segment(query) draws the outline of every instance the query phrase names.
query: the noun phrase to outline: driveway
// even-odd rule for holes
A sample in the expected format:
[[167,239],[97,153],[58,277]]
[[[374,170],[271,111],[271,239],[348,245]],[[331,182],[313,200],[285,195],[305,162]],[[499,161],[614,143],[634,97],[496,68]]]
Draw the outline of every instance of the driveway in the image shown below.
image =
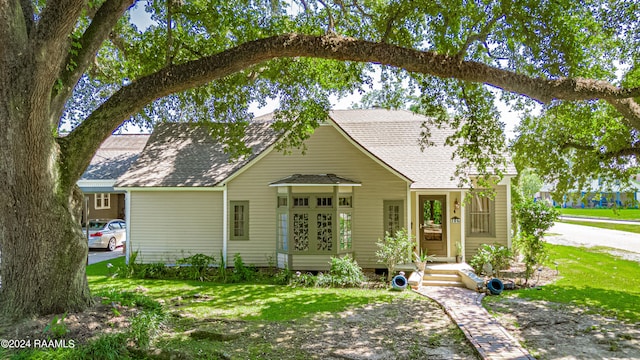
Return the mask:
[[553,235],[545,236],[545,240],[550,243],[561,245],[592,247],[597,246],[602,246],[616,249],[624,251],[614,251],[613,254],[635,261],[640,261],[640,234],[578,225],[562,223],[557,222],[548,232]]
[[122,249],[122,247],[118,247],[115,251],[95,250],[90,250],[88,256],[88,264],[90,265],[95,263],[120,257],[124,255]]

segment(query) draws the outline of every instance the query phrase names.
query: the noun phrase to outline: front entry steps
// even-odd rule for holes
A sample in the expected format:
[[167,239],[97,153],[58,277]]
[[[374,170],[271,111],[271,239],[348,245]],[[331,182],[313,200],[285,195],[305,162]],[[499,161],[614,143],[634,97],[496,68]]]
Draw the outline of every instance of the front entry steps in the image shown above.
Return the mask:
[[427,266],[424,273],[414,271],[409,278],[408,282],[411,287],[415,289],[424,286],[465,287],[474,290],[478,290],[478,286],[482,286],[482,280],[475,276],[470,266],[465,263],[445,263],[443,264],[432,264]]
[[422,286],[444,286],[461,287],[465,287],[465,285],[462,281],[462,277],[456,273],[450,273],[449,270],[445,271],[439,270],[430,270],[426,269],[422,282]]

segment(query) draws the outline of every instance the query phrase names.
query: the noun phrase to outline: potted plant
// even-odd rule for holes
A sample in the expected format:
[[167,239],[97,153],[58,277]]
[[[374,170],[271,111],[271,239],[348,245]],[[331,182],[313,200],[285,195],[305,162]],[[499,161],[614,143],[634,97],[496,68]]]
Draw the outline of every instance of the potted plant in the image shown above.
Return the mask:
[[456,259],[456,263],[460,263],[462,260],[462,247],[461,242],[457,241],[455,245],[456,248],[455,253]]
[[427,262],[431,262],[436,258],[432,255],[428,255],[426,251],[420,253],[414,252],[414,262],[419,272],[424,272],[426,267]]

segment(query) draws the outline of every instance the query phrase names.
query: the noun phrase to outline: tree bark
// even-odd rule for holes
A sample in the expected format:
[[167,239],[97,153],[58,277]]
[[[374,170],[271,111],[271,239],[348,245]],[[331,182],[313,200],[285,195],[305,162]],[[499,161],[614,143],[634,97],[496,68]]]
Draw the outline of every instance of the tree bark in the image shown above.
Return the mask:
[[9,25],[0,31],[0,154],[0,253],[0,315],[13,320],[34,314],[44,314],[83,309],[92,302],[84,270],[88,248],[80,227],[80,191],[72,186],[62,187],[60,164],[60,149],[53,136],[54,130],[49,122],[49,104],[52,85],[65,57],[66,34],[56,40],[55,35],[73,29],[73,19],[53,24],[52,19],[67,11],[73,16],[72,1],[60,1],[61,9],[51,9],[41,15],[43,20],[34,32],[18,0],[0,3],[0,20]]

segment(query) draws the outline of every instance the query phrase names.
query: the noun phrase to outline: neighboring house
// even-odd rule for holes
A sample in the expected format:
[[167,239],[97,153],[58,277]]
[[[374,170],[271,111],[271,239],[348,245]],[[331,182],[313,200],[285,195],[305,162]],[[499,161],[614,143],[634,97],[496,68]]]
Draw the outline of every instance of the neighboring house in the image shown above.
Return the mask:
[[546,201],[554,206],[559,206],[565,208],[607,208],[615,206],[622,207],[637,207],[640,200],[640,174],[631,180],[629,188],[623,188],[619,186],[614,186],[609,189],[604,189],[596,190],[602,187],[600,181],[596,180],[592,180],[588,185],[588,189],[579,193],[575,190],[563,196],[561,202],[555,201],[552,196],[553,186],[548,184],[544,184],[539,192],[534,195],[536,201],[541,200]]
[[123,174],[135,161],[144,147],[150,135],[146,134],[139,134],[135,135],[112,135],[105,140],[92,159],[89,165],[77,183],[85,195],[89,219],[112,219],[125,217],[125,198],[124,191],[115,191],[113,186],[117,178]]
[[200,253],[229,259],[238,252],[246,263],[262,266],[273,264],[292,269],[320,270],[328,268],[330,256],[351,253],[363,268],[383,267],[376,259],[376,241],[386,233],[407,227],[416,238],[416,245],[444,261],[455,261],[456,242],[460,242],[467,256],[473,255],[482,243],[511,245],[510,179],[516,174],[511,166],[499,186],[494,200],[475,196],[466,207],[463,201],[468,189],[457,188],[457,179],[452,179],[455,168],[451,148],[442,144],[451,131],[431,128],[431,139],[436,145],[422,150],[418,142],[425,118],[407,111],[375,110],[340,110],[330,112],[329,118],[305,142],[306,149],[285,154],[274,149],[279,136],[270,129],[267,116],[259,118],[247,128],[245,140],[254,152],[251,156],[231,161],[223,149],[204,129],[187,124],[162,124],[157,126],[142,154],[130,169],[117,180],[116,189],[127,192],[128,251],[138,251],[138,259],[145,263],[156,262],[174,263],[177,259]]

